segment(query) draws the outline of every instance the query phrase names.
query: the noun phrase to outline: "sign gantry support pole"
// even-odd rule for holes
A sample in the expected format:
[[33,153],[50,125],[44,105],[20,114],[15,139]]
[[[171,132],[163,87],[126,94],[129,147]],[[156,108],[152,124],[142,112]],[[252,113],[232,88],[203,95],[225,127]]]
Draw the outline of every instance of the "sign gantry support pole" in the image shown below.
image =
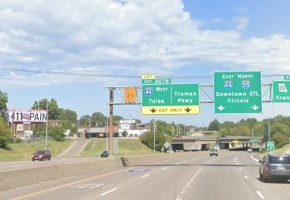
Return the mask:
[[109,97],[110,101],[109,106],[109,157],[113,157],[113,110],[114,94],[114,88],[110,88]]

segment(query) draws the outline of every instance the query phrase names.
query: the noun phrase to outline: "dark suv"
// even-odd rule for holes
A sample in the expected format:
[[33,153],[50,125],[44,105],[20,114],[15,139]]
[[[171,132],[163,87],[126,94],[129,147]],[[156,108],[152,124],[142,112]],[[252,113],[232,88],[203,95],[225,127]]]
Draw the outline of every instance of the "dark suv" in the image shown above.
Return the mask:
[[48,150],[41,150],[36,152],[35,152],[33,156],[32,157],[32,161],[33,161],[37,160],[42,161],[46,159],[50,160],[51,158],[51,152]]
[[260,180],[263,180],[263,182],[267,182],[271,180],[269,179],[281,179],[286,181],[290,179],[290,157],[289,155],[285,155],[279,156],[281,155],[274,155],[268,154],[263,157],[263,160],[260,160],[259,163],[261,163],[259,168],[259,172]]
[[211,149],[210,152],[210,156],[214,155],[217,156],[218,156],[218,152],[217,149]]
[[103,151],[101,155],[101,158],[105,158],[109,156],[109,155],[108,151]]

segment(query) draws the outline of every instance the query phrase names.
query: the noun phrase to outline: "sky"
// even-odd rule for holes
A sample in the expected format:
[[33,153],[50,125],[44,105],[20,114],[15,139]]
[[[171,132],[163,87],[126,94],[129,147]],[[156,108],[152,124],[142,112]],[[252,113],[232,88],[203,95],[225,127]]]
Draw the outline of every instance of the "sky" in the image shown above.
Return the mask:
[[[56,100],[60,108],[69,109],[76,112],[79,118],[85,115],[91,115],[95,112],[100,112],[107,116],[109,115],[109,87],[121,87],[142,86],[142,75],[153,74],[157,77],[169,77],[173,83],[200,84],[213,84],[213,76],[215,72],[237,72],[260,71],[262,75],[262,83],[270,83],[274,80],[283,80],[283,75],[290,74],[290,15],[289,11],[290,1],[282,0],[278,3],[271,0],[209,0],[84,0],[10,0],[0,2],[0,90],[8,95],[8,109],[30,109],[35,101],[39,101],[45,98]],[[256,114],[218,114],[214,112],[214,104],[200,104],[200,113],[191,115],[142,115],[141,110],[142,105],[114,105],[114,115],[119,115],[127,119],[140,119],[144,124],[153,119],[197,126],[206,126],[215,119],[221,122],[228,121],[237,122],[241,120],[254,117],[260,120],[278,115],[289,116],[289,103],[263,103],[263,112]],[[123,89],[115,93],[115,101],[122,99]],[[267,99],[270,92],[268,88],[263,88],[263,99]]]

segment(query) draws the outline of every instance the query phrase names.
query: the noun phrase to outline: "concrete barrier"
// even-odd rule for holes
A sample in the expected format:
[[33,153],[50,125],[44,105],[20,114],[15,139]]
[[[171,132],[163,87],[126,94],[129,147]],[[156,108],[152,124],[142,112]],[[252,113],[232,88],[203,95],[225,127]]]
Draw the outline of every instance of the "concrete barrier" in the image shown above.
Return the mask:
[[93,173],[101,174],[109,172],[115,171],[129,167],[144,165],[157,162],[181,157],[190,156],[198,156],[208,154],[208,152],[186,152],[184,153],[168,153],[156,154],[140,156],[135,156],[117,157],[98,160],[91,161],[87,161],[76,163],[62,164],[58,164],[54,165],[23,169],[11,171],[0,172],[0,191],[2,191],[24,186],[30,185],[53,180],[75,176],[84,174]]
[[66,164],[59,164],[48,166],[44,166],[40,167],[23,169],[10,171],[0,172],[0,191],[2,191],[15,188],[39,183],[73,176],[91,173],[97,173],[101,174],[104,173],[118,170],[124,168],[122,163],[121,158],[115,158],[111,159],[105,159],[85,162]]

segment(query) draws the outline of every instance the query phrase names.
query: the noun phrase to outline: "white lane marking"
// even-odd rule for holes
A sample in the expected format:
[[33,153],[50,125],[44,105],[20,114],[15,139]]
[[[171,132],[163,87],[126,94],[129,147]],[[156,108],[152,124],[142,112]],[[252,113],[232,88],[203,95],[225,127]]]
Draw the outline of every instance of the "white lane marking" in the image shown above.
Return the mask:
[[259,196],[261,199],[265,199],[263,195],[258,191],[255,192],[259,195]]
[[248,177],[246,176],[243,177],[246,179],[248,179]]
[[143,176],[140,178],[144,178],[150,175],[148,175],[148,174]]
[[251,158],[256,161],[258,162],[260,161],[252,156],[254,155],[251,155]]
[[118,189],[116,188],[113,189],[101,194],[101,196],[107,195],[108,194]]
[[194,180],[197,176],[203,169],[205,167],[201,167],[203,168],[200,168],[188,182],[185,187],[184,187],[180,193],[176,198],[176,200],[182,200],[182,195],[187,193],[187,189],[191,187],[190,186],[194,181]]
[[166,167],[165,167],[160,170],[164,170],[168,168]]

